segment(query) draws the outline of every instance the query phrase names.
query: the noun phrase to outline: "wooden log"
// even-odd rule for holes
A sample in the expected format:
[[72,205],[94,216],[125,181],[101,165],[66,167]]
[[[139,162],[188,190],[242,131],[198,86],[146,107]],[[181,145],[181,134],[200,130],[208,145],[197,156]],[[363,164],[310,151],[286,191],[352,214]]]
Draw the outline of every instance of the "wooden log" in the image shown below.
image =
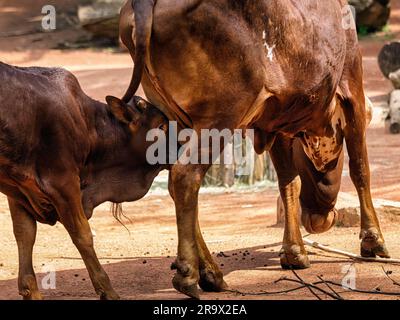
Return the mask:
[[393,134],[399,134],[400,132],[400,90],[395,90],[390,94],[389,112],[388,119],[387,117],[389,131]]
[[400,69],[398,69],[398,70],[389,74],[389,78],[391,81],[395,89],[398,90],[400,89]]

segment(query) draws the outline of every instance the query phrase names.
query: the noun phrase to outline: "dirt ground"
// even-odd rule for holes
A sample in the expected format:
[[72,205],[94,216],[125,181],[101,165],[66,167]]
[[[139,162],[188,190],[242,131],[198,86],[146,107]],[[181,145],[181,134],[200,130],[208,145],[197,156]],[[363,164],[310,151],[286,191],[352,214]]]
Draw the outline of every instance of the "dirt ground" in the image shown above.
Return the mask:
[[[277,189],[271,186],[262,188],[239,191],[234,189],[216,193],[205,192],[200,195],[200,219],[205,239],[216,260],[220,265],[231,288],[246,292],[273,291],[294,288],[292,283],[273,283],[283,276],[294,277],[291,273],[280,270],[278,254],[284,229],[275,225]],[[123,205],[125,212],[132,221],[125,220],[129,232],[113,219],[107,203],[97,209],[91,224],[94,230],[96,250],[117,291],[123,299],[181,299],[185,297],[172,290],[171,280],[173,273],[169,268],[176,255],[177,239],[173,202],[165,191],[156,190],[140,201]],[[62,66],[74,72],[86,92],[94,98],[103,99],[106,94],[122,95],[129,81],[131,70],[131,60],[128,54],[106,50],[73,50],[63,51],[47,48],[55,45],[61,36],[74,38],[81,35],[79,30],[68,30],[47,35],[37,34],[16,37],[0,38],[0,60],[12,64],[21,65]],[[400,39],[400,0],[395,0],[390,29],[391,33],[362,39],[361,44],[364,56],[365,86],[368,94],[377,107],[373,123],[368,131],[369,150],[372,175],[372,190],[374,198],[400,201],[399,181],[400,177],[399,157],[400,151],[400,136],[389,135],[384,133],[383,112],[391,84],[383,78],[377,65],[376,57],[380,49],[388,39]],[[56,271],[56,289],[42,290],[45,299],[97,299],[82,261],[62,225],[58,224],[54,227],[40,225],[34,253],[34,265],[38,276],[39,286],[48,269]],[[0,299],[19,299],[17,289],[18,259],[6,198],[0,195]],[[317,281],[317,275],[323,275],[325,279],[341,282],[346,273],[344,269],[353,262],[348,259],[314,249],[308,249],[312,267],[298,273],[307,281]],[[400,282],[400,265],[386,265],[366,263],[355,263],[357,288],[371,290],[378,288],[382,291],[400,291],[385,275],[383,270],[392,271],[392,277]],[[355,253],[359,253],[358,228],[334,228],[327,233],[310,238],[325,244]],[[400,258],[400,217],[387,213],[381,213],[382,227],[390,252],[394,258]],[[203,293],[202,299],[316,299],[305,289],[293,293],[262,296],[240,295],[233,293]],[[0,1],[0,32],[15,22],[9,15],[15,15],[21,19],[32,14],[21,9],[27,1]],[[342,296],[349,299],[398,299],[400,295],[396,296],[356,294],[340,289]],[[347,166],[344,173],[342,191],[355,194],[355,190],[350,181]],[[42,1],[35,1],[35,7],[40,5]]]

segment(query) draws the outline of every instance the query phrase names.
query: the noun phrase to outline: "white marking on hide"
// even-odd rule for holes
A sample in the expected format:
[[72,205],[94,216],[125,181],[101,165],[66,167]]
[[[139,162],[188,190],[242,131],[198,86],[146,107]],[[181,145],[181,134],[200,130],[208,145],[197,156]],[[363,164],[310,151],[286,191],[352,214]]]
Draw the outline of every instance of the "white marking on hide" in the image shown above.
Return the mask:
[[276,46],[276,45],[271,46],[271,47],[267,44],[266,39],[266,33],[264,30],[263,34],[263,38],[264,46],[267,50],[267,57],[272,63],[274,56],[274,52],[273,52]]

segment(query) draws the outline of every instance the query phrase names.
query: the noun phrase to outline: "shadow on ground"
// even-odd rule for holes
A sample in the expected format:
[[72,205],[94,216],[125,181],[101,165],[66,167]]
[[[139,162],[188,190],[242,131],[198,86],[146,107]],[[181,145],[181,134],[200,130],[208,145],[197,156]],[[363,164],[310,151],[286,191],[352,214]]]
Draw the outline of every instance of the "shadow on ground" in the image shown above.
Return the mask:
[[[171,282],[174,272],[169,269],[175,257],[145,257],[103,258],[99,257],[113,284],[114,288],[120,295],[122,299],[186,299],[183,295],[178,294],[172,287]],[[270,291],[283,290],[297,286],[289,283],[274,284],[274,281],[284,276],[293,277],[291,271],[285,271],[280,268],[277,249],[271,249],[278,247],[280,242],[268,245],[249,248],[242,248],[237,250],[214,254],[214,258],[221,267],[227,281],[233,290],[256,292],[266,290]],[[86,269],[56,271],[56,290],[40,290],[46,299],[97,299],[88,276]],[[325,264],[331,270],[339,270],[343,264],[349,263],[349,260],[310,253],[310,258],[313,264],[313,268],[298,273],[308,279],[313,276],[314,281],[316,276],[322,273]],[[227,293],[202,293],[202,299],[239,299],[261,298],[284,299],[286,295],[258,296],[249,296],[226,292]],[[19,299],[17,292],[17,279],[0,281],[1,299]],[[314,297],[308,295],[306,291],[302,290],[294,294],[290,294],[290,298],[306,299]],[[337,280],[337,273],[333,272],[326,277]],[[42,273],[37,275],[40,287],[41,280],[47,275]],[[63,259],[81,259],[77,257],[63,257]],[[13,293],[3,296],[6,291]],[[124,260],[115,263],[112,260]],[[256,291],[253,282],[257,282]],[[243,277],[238,277],[239,273]]]

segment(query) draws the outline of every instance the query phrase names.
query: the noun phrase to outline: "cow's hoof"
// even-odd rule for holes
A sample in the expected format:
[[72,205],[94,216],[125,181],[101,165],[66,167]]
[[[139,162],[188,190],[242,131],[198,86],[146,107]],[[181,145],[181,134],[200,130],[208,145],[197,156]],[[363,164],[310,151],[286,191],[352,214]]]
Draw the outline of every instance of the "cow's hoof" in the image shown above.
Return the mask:
[[114,291],[113,290],[105,293],[101,293],[100,296],[100,300],[120,300],[120,298],[118,294]]
[[301,248],[297,245],[294,245],[288,248],[282,248],[279,255],[280,255],[280,261],[281,265],[284,270],[288,270],[295,269],[295,270],[306,269],[310,267],[310,263],[307,254],[302,252]]
[[28,275],[24,275],[19,278],[19,294],[22,296],[23,300],[43,300],[43,298],[38,288],[35,275],[27,274]]
[[36,290],[31,290],[33,291],[27,290],[22,291],[24,292],[20,292],[21,297],[22,295],[23,300],[43,300],[43,298],[40,292]]
[[326,214],[314,213],[303,208],[301,217],[303,226],[304,226],[308,233],[314,234],[318,234],[323,233],[331,229],[336,223],[338,215],[336,209],[332,209]]
[[199,285],[203,291],[208,292],[220,292],[224,291],[228,289],[228,284],[224,281],[222,272],[218,271],[219,272],[216,272],[212,270],[202,269],[204,270],[200,270],[200,276]]
[[178,272],[174,277],[172,281],[173,286],[177,291],[182,293],[193,299],[195,299],[199,300],[200,299],[199,288],[198,290],[197,280],[193,283],[186,277],[181,276]]
[[198,286],[199,279],[198,276],[198,270],[197,272],[188,264],[177,259],[171,266],[171,270],[178,270],[174,277],[172,281],[173,287],[178,291],[194,299],[200,299],[200,296]]
[[377,256],[383,258],[391,258],[385,244],[384,240],[379,236],[379,232],[373,228],[369,230],[363,230],[361,233],[361,256],[367,258],[371,257],[373,258]]

